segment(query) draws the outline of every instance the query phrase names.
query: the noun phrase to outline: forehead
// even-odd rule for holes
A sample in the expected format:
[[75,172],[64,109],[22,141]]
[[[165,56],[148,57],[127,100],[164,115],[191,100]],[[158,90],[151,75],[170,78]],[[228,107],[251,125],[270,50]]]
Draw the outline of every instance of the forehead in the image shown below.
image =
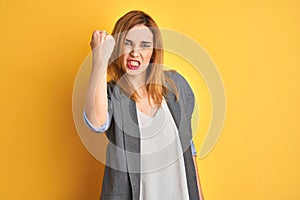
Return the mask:
[[127,32],[127,34],[125,38],[134,41],[147,41],[152,42],[153,40],[153,35],[149,28],[142,24],[143,25],[137,25],[135,26]]

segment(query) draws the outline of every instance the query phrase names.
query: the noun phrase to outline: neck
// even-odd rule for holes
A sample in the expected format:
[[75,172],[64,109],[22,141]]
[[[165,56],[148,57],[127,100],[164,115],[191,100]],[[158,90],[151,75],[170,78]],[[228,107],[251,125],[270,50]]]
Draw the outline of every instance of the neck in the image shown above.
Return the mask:
[[146,93],[147,95],[146,84],[146,73],[144,73],[139,75],[133,76],[128,76],[128,79],[134,88],[134,90],[136,90],[140,96],[141,97],[145,95]]
[[148,98],[148,92],[145,85],[141,87],[140,87],[136,90],[140,98],[140,100],[147,98]]

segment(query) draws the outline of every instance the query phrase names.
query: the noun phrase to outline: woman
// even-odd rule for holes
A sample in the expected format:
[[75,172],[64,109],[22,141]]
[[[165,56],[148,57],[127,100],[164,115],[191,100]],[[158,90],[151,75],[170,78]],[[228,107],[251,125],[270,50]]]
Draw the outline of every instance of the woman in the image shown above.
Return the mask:
[[[169,199],[192,200],[203,199],[195,157],[196,155],[191,136],[191,118],[194,106],[194,96],[190,87],[184,78],[175,71],[163,71],[163,53],[161,33],[153,19],[143,11],[130,11],[118,20],[111,35],[104,31],[94,31],[90,45],[93,53],[92,71],[91,72],[84,113],[84,120],[88,127],[97,132],[105,132],[110,142],[107,147],[105,169],[101,196],[102,200],[148,200]],[[107,83],[107,74],[111,80]]]

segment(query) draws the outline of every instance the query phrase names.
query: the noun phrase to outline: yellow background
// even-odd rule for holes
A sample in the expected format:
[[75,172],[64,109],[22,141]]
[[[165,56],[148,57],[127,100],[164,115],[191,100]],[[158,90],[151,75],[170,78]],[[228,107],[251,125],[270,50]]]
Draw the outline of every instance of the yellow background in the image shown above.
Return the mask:
[[[76,74],[83,60],[89,52],[89,43],[91,34],[94,29],[103,29],[111,31],[116,20],[129,10],[140,9],[149,13],[157,22],[159,26],[179,31],[191,37],[204,47],[216,64],[223,79],[227,97],[226,118],[222,134],[213,151],[206,158],[197,160],[204,194],[207,200],[258,199],[281,199],[296,200],[300,199],[300,170],[299,146],[300,80],[299,58],[300,42],[300,2],[295,0],[251,1],[224,0],[146,1],[123,1],[119,0],[107,1],[39,1],[35,0],[23,1],[7,1],[0,1],[0,45],[1,49],[0,72],[1,109],[0,120],[0,199],[7,200],[25,199],[36,200],[91,200],[98,199],[101,190],[103,167],[85,148],[81,142],[74,125],[72,114],[72,90]],[[196,139],[197,151],[200,147],[204,132]]]

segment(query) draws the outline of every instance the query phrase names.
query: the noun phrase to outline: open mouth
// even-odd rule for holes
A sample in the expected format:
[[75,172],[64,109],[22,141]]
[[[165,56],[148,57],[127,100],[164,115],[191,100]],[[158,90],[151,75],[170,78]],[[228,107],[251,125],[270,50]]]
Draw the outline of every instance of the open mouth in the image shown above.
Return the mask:
[[136,60],[128,60],[127,63],[127,67],[132,70],[137,70],[140,66],[140,62]]

